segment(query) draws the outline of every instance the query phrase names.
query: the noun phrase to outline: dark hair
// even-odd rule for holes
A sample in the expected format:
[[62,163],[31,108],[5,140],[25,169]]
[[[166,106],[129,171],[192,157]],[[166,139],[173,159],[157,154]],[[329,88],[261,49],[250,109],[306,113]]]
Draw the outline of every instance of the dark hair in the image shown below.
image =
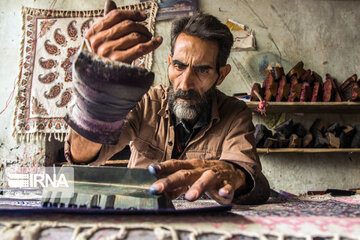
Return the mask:
[[211,15],[202,13],[197,13],[190,17],[184,17],[174,20],[172,24],[171,35],[171,54],[174,54],[174,49],[175,43],[179,34],[182,33],[200,38],[217,42],[218,46],[217,67],[217,71],[221,66],[225,66],[230,53],[231,48],[233,44],[233,36],[229,29],[226,25],[222,23],[215,17]]

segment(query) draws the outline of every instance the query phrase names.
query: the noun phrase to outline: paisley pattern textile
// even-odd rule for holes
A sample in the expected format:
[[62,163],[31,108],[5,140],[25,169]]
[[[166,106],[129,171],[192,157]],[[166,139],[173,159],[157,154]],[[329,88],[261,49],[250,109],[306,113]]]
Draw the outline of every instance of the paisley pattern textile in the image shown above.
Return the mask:
[[[62,10],[52,10],[28,8],[22,8],[23,20],[23,38],[21,50],[21,54],[20,71],[18,83],[18,95],[16,99],[16,103],[14,121],[14,135],[21,140],[29,140],[33,137],[39,137],[48,134],[61,141],[69,129],[63,118],[67,112],[67,108],[74,97],[72,90],[72,63],[77,52],[81,45],[85,32],[93,23],[98,21],[103,15],[103,10],[70,11]],[[152,2],[145,2],[137,4],[118,7],[124,9],[133,9],[144,10],[149,17],[144,21],[144,25],[149,29],[151,33],[154,33],[155,18],[158,7],[156,3]],[[151,53],[134,61],[133,65],[151,70],[152,60]]]

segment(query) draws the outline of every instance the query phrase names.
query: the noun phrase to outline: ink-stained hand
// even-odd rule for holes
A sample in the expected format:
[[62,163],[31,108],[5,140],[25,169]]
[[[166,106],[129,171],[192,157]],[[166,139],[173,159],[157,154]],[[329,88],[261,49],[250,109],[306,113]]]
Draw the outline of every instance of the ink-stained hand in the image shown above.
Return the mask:
[[205,192],[216,201],[222,204],[227,204],[232,202],[236,190],[246,189],[246,177],[243,171],[229,162],[217,160],[210,160],[190,159],[188,160],[170,160],[157,164],[153,164],[148,167],[150,173],[160,178],[150,188],[151,193],[158,194],[166,193],[173,199],[186,192],[185,197],[188,201],[193,201],[199,198]]
[[[93,52],[103,57],[111,58],[111,60],[129,63],[138,58],[156,49],[162,42],[162,37],[158,37],[152,38],[152,35],[146,27],[140,22],[145,20],[147,16],[144,12],[128,10],[111,9],[99,22],[95,24],[86,32],[85,37],[89,42]],[[116,5],[114,4],[111,8],[116,8]]]

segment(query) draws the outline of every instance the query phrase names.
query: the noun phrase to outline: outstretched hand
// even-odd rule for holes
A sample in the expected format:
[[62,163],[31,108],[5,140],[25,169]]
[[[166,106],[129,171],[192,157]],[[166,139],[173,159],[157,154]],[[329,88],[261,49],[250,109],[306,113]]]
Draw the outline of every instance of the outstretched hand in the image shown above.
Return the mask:
[[158,37],[152,38],[152,35],[146,27],[140,22],[145,20],[147,17],[144,12],[128,10],[122,10],[116,9],[116,5],[112,2],[111,6],[105,8],[105,12],[109,11],[100,21],[95,24],[86,32],[85,37],[89,42],[93,52],[103,57],[111,58],[111,60],[124,62],[129,64],[134,60],[156,49],[162,42],[162,37]]
[[196,200],[205,192],[216,201],[222,204],[228,204],[232,202],[236,190],[246,188],[246,178],[244,172],[240,169],[237,168],[232,164],[225,161],[215,160],[210,160],[190,159],[188,160],[170,160],[157,164],[153,164],[148,167],[150,173],[160,178],[160,179],[151,185],[150,189],[151,193],[158,194],[167,193],[169,197],[173,199],[186,192],[185,197],[187,200],[192,201]]

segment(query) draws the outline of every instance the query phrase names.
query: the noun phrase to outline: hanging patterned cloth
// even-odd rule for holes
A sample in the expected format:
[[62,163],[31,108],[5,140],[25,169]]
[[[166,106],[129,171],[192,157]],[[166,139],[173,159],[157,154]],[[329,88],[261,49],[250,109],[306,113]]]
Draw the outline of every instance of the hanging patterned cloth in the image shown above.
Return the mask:
[[[35,137],[35,139],[48,135],[50,140],[52,136],[58,140],[63,141],[65,135],[70,129],[63,119],[73,98],[72,85],[72,63],[79,48],[82,42],[84,34],[89,27],[103,16],[103,9],[82,11],[72,10],[52,10],[28,8],[24,7],[22,10],[23,18],[23,37],[21,49],[20,70],[18,85],[18,94],[16,100],[14,123],[14,136],[21,141],[29,141]],[[143,10],[149,17],[143,22],[153,35],[154,34],[155,18],[158,7],[155,2],[144,2],[142,3],[118,7],[124,9]],[[151,53],[134,61],[133,65],[151,70],[152,60]]]

